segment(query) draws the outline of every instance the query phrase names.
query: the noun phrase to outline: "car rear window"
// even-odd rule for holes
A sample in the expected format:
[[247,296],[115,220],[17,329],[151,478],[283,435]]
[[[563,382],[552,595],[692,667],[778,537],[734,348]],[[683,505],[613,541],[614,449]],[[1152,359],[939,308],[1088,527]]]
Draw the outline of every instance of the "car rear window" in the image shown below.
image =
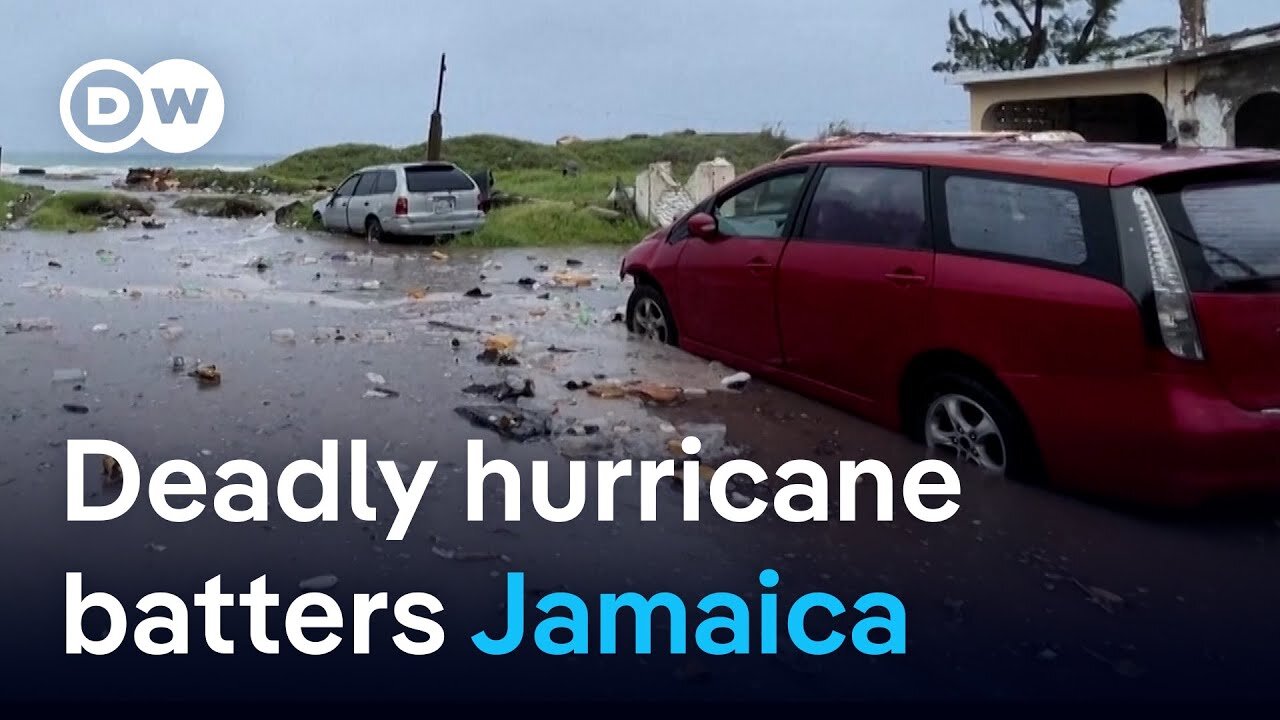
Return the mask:
[[428,166],[405,167],[405,172],[408,191],[412,193],[447,192],[467,191],[476,189],[474,183],[466,173],[455,167],[445,166]]
[[1184,246],[1183,254],[1192,253],[1220,282],[1233,283],[1258,279],[1280,279],[1280,180],[1246,181],[1189,185],[1180,190],[1179,198],[1194,238],[1186,238],[1190,247]]

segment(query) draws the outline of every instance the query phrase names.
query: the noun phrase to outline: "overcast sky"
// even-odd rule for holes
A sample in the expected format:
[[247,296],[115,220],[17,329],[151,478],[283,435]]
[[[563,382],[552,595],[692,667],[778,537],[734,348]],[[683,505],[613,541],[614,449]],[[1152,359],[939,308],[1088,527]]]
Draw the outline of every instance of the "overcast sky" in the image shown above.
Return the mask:
[[[545,141],[567,134],[592,137],[688,128],[703,130],[752,130],[780,122],[794,135],[810,136],[831,120],[847,119],[854,127],[870,129],[962,129],[967,127],[965,96],[928,68],[943,55],[948,10],[978,5],[977,0],[135,0],[125,3],[70,0],[0,0],[0,145],[22,152],[75,150],[58,120],[57,99],[66,77],[85,61],[106,57],[124,60],[141,70],[171,56],[195,60],[214,72],[226,95],[226,119],[207,151],[275,154],[343,140],[403,144],[424,140],[440,52],[449,54],[444,110],[446,135],[492,132]],[[1209,0],[1210,32],[1219,33],[1280,20],[1280,5],[1273,0]],[[1122,29],[1177,22],[1177,0],[1129,0],[1122,11]]]

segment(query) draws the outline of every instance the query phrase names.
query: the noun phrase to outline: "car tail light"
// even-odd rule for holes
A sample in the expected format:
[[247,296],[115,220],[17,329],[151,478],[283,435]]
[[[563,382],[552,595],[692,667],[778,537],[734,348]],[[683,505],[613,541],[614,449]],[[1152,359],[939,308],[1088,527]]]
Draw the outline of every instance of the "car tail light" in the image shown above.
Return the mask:
[[1192,309],[1191,296],[1168,228],[1151,193],[1143,188],[1134,188],[1132,196],[1140,225],[1149,266],[1159,329],[1166,348],[1175,356],[1189,360],[1203,360],[1203,352],[1198,329]]
[[405,197],[398,197],[396,200],[394,214],[398,216],[403,216],[408,214],[408,199]]

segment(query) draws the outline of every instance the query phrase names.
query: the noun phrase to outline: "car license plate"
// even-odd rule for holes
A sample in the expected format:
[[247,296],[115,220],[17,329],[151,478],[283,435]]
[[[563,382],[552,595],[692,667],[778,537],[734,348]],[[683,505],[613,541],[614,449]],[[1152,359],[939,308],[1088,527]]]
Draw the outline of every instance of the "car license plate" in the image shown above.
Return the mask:
[[435,201],[434,208],[436,213],[451,212],[454,208],[455,202],[454,198],[437,198]]

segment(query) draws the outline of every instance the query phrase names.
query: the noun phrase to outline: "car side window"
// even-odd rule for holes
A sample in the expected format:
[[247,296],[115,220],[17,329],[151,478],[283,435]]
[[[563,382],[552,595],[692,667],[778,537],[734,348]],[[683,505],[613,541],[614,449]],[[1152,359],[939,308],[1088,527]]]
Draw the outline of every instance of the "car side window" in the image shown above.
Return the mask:
[[377,182],[378,173],[374,172],[371,172],[362,174],[355,190],[354,195],[359,196],[365,196],[373,194],[374,188]]
[[385,170],[377,172],[377,181],[374,190],[374,194],[391,194],[395,192],[397,184],[395,171],[391,170]]
[[729,236],[767,238],[781,238],[786,230],[787,222],[799,200],[807,172],[805,168],[790,173],[774,176],[749,185],[717,200],[714,211],[721,233]]
[[928,245],[926,222],[927,216],[923,172],[913,169],[875,167],[831,166],[824,171],[814,192],[800,236],[806,239],[843,242],[906,249],[922,248]]
[[352,195],[360,176],[356,175],[349,178],[341,184],[335,193],[336,196],[343,197]]
[[1089,258],[1080,201],[1077,193],[1064,188],[1014,181],[955,175],[945,181],[946,206],[951,244],[959,249],[1019,257],[1078,267],[1084,265]]

